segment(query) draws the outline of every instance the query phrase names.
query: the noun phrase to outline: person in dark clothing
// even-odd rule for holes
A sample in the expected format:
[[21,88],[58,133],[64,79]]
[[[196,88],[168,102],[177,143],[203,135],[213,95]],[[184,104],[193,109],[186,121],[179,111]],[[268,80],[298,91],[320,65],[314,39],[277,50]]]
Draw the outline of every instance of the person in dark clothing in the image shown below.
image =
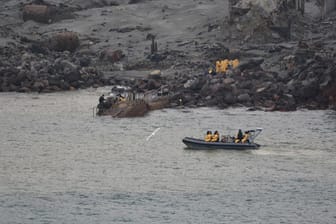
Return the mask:
[[241,130],[242,129],[239,129],[236,137],[235,142],[237,143],[241,142],[241,141],[243,138],[243,134]]
[[104,93],[101,97],[100,95],[99,102],[101,104],[103,104],[105,100],[104,95]]
[[99,107],[97,108],[101,110],[104,109],[105,100],[104,95],[103,93],[103,95],[99,97],[99,103],[97,107]]

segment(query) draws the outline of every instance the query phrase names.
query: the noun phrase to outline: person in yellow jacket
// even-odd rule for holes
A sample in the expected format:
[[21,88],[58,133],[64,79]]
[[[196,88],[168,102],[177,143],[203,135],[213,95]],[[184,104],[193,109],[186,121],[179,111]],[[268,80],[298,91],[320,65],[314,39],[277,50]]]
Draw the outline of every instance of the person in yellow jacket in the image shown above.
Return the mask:
[[218,132],[217,129],[214,133],[214,135],[212,135],[211,140],[211,142],[218,142],[220,137]]
[[231,61],[231,65],[233,69],[237,68],[239,64],[239,60],[237,59],[235,59]]
[[216,61],[216,73],[220,73],[221,71],[221,61]]
[[243,136],[242,143],[249,143],[249,132],[247,131],[246,130]]
[[221,65],[220,69],[221,73],[225,73],[227,70],[229,65],[229,61],[230,60],[226,59],[221,61]]
[[207,142],[210,142],[212,138],[212,132],[211,131],[207,131],[207,133],[204,140]]

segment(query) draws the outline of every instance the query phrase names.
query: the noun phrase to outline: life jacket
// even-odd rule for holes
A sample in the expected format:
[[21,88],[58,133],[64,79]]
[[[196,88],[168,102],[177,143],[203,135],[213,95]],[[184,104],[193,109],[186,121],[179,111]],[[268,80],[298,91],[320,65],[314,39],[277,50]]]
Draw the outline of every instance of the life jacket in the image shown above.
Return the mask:
[[210,142],[212,138],[212,135],[210,134],[208,134],[206,135],[204,140],[207,142]]
[[242,143],[244,143],[248,142],[249,134],[244,134],[242,141]]

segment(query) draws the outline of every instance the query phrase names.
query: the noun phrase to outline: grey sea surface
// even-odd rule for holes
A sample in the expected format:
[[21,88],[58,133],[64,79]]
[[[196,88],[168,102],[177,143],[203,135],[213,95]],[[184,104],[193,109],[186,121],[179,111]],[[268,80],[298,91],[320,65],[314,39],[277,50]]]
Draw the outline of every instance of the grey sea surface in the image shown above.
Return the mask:
[[[336,111],[316,111],[276,112],[248,111],[244,108],[220,110],[214,108],[182,109],[168,109],[152,112],[144,118],[115,119],[108,117],[93,117],[93,106],[97,105],[98,96],[107,89],[91,89],[72,92],[39,94],[0,93],[0,223],[8,224],[27,223],[168,223],[336,223]],[[202,137],[207,130],[218,130],[222,134],[235,134],[239,128],[245,129],[263,127],[263,132],[255,141],[263,146],[257,150],[236,151],[215,150],[211,151],[186,149],[181,140],[184,136]]]

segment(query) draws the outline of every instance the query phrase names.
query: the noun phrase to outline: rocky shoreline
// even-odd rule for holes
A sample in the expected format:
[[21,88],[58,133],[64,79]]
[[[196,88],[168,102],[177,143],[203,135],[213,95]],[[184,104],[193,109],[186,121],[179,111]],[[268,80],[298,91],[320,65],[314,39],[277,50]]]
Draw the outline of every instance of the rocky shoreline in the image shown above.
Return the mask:
[[[214,106],[221,108],[232,106],[241,106],[272,111],[291,111],[299,108],[316,109],[336,109],[336,66],[335,41],[336,15],[331,15],[323,21],[304,17],[288,9],[279,12],[271,17],[260,18],[260,7],[252,7],[241,15],[235,17],[233,23],[227,17],[214,15],[206,20],[200,20],[198,25],[190,23],[181,28],[185,33],[174,30],[161,30],[155,24],[145,20],[138,24],[127,17],[126,11],[150,10],[162,23],[173,24],[183,7],[192,7],[187,3],[175,1],[171,3],[144,1],[94,1],[74,0],[66,5],[58,1],[29,1],[7,1],[1,6],[0,41],[0,91],[35,92],[48,92],[74,90],[83,88],[116,85],[130,86],[135,92],[145,92],[164,88],[171,93],[170,107],[176,107],[182,104],[189,107]],[[218,59],[233,59],[238,58],[241,62],[238,67],[224,74],[209,75],[207,71]],[[212,12],[221,1],[199,1],[195,8],[195,18],[199,18],[199,13]],[[125,24],[111,25],[106,18],[121,18]],[[291,19],[291,31],[286,30],[286,23],[283,18],[289,15]],[[159,69],[160,73],[150,75],[151,70]],[[94,12],[98,15],[90,17]],[[158,44],[155,49],[153,43]]]

